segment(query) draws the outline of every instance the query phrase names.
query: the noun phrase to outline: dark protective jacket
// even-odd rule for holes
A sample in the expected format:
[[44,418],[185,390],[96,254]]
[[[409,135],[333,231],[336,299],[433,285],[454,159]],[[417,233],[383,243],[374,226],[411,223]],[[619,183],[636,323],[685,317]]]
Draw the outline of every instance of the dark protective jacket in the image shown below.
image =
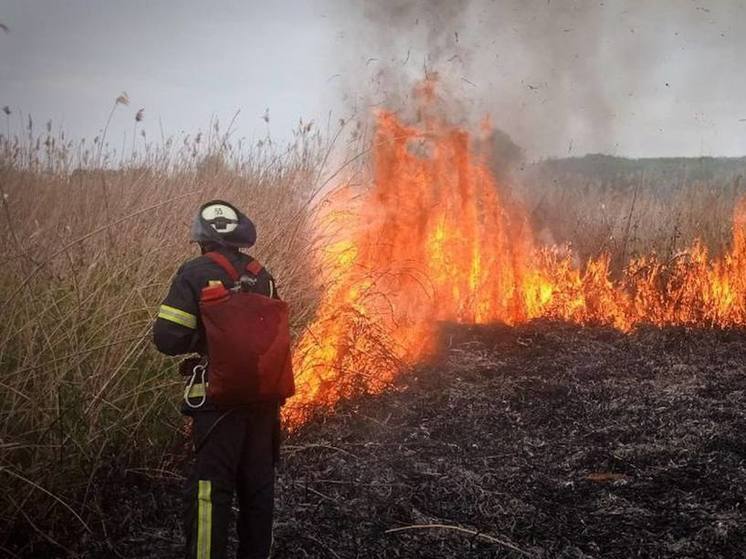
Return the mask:
[[[231,525],[233,496],[237,494],[239,505],[237,528],[239,537],[238,556],[242,558],[269,557],[272,539],[274,468],[279,455],[280,435],[279,402],[262,402],[252,406],[243,406],[221,411],[204,399],[205,386],[189,385],[186,396],[190,403],[199,403],[199,413],[186,404],[181,410],[193,417],[193,434],[195,450],[195,461],[185,486],[185,513],[186,557],[190,559],[224,559],[227,555],[229,529]],[[179,270],[161,307],[154,328],[154,343],[161,352],[171,355],[191,353],[207,354],[207,348],[199,311],[200,291],[212,282],[220,281],[227,287],[234,284],[227,273],[205,255],[186,262]],[[279,299],[274,280],[268,271],[262,269],[253,288],[254,292]],[[218,249],[239,271],[245,268],[252,258],[233,249]]]
[[[154,326],[154,342],[159,351],[171,356],[192,353],[206,355],[207,351],[204,333],[199,314],[199,301],[201,290],[212,282],[220,281],[227,286],[231,286],[233,282],[225,271],[207,257],[201,256],[187,262],[179,268],[166,297],[159,309],[158,317]],[[257,293],[279,299],[274,279],[264,267],[257,277],[257,282],[253,289]],[[243,269],[253,258],[236,250],[224,248],[219,250],[238,270]]]

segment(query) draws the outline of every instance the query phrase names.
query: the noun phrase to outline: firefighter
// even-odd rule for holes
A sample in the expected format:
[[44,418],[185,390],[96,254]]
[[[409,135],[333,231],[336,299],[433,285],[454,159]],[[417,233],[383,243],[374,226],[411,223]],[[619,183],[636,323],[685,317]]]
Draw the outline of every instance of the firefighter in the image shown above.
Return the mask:
[[[199,354],[199,358],[186,359],[181,366],[182,372],[191,376],[184,395],[182,412],[192,417],[192,434],[195,453],[193,468],[185,486],[185,513],[186,557],[193,559],[220,559],[225,558],[233,497],[237,493],[239,509],[237,527],[239,543],[237,558],[268,558],[271,549],[274,493],[274,470],[279,450],[279,411],[282,401],[266,401],[224,409],[211,402],[207,396],[206,362],[209,358],[204,327],[200,319],[199,300],[201,289],[219,283],[231,285],[229,274],[206,255],[221,254],[239,270],[255,260],[238,249],[254,246],[257,232],[252,221],[235,207],[220,199],[203,204],[194,220],[191,230],[191,241],[199,245],[202,255],[187,262],[180,267],[160,308],[154,327],[154,342],[159,351],[168,355]],[[252,291],[279,300],[274,278],[262,267],[253,282]]]

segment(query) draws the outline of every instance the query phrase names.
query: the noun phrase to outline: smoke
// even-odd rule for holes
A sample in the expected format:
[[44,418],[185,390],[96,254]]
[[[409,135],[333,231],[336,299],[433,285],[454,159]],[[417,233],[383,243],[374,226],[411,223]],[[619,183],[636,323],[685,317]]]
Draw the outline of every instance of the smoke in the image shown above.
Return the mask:
[[[381,104],[404,111],[410,106],[411,86],[427,72],[437,72],[451,120],[476,125],[486,114],[532,157],[578,155],[590,152],[659,154],[661,142],[669,142],[672,152],[692,151],[693,138],[715,126],[716,118],[707,119],[705,70],[701,64],[719,58],[737,69],[736,54],[746,42],[736,23],[746,18],[743,2],[728,0],[703,9],[693,2],[645,2],[641,0],[600,2],[541,0],[367,0],[348,3],[336,13],[345,39],[339,53],[341,89],[348,107],[360,115]],[[746,80],[737,71],[719,76],[719,82],[731,82],[732,89],[746,93]],[[699,117],[692,116],[696,103],[702,104]]]

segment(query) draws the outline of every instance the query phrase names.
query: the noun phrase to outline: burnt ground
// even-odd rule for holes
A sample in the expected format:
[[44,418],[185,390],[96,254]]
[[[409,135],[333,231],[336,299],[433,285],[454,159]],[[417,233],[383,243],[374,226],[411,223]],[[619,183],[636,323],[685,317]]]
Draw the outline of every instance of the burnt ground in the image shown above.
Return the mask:
[[[537,323],[520,328],[493,327],[447,328],[443,334],[444,351],[436,362],[406,374],[389,392],[344,403],[334,414],[313,422],[286,440],[278,485],[274,557],[379,558],[383,557],[690,558],[746,558],[746,335],[743,331],[643,330],[630,334],[558,324]],[[132,509],[120,533],[109,534],[115,549],[123,557],[180,557],[178,527],[179,481],[158,480],[130,486],[122,510]],[[96,545],[89,547],[89,557],[116,556]]]

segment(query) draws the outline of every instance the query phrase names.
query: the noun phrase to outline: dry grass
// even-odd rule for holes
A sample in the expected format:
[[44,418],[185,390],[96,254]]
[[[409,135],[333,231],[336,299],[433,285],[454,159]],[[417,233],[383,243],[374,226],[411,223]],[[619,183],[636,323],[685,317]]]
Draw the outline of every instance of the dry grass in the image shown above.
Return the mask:
[[672,182],[649,178],[642,172],[618,177],[611,182],[590,179],[579,174],[550,175],[547,168],[537,164],[518,178],[517,194],[531,212],[534,229],[540,241],[546,243],[569,244],[581,263],[604,252],[610,254],[613,271],[618,272],[632,258],[656,252],[665,262],[690,247],[695,239],[699,239],[715,254],[722,254],[729,246],[732,239],[732,215],[735,203],[746,191],[740,175],[703,182],[680,179]]
[[311,205],[331,146],[304,126],[291,146],[280,148],[265,141],[249,150],[230,144],[215,125],[210,138],[186,138],[176,150],[173,141],[151,147],[114,165],[105,149],[98,160],[90,152],[72,150],[61,135],[51,138],[51,126],[39,137],[33,136],[0,143],[1,237],[0,299],[3,318],[0,331],[0,505],[5,520],[0,525],[0,546],[15,534],[37,530],[40,538],[63,545],[69,531],[89,530],[96,519],[97,500],[102,490],[97,481],[107,470],[132,466],[161,468],[169,464],[183,429],[177,407],[181,385],[172,360],[159,355],[152,347],[150,329],[158,305],[177,266],[197,253],[186,241],[194,209],[207,198],[226,198],[245,210],[256,222],[260,239],[253,253],[275,274],[281,293],[292,307],[295,330],[311,317],[317,295],[312,283],[314,234],[310,227]]

